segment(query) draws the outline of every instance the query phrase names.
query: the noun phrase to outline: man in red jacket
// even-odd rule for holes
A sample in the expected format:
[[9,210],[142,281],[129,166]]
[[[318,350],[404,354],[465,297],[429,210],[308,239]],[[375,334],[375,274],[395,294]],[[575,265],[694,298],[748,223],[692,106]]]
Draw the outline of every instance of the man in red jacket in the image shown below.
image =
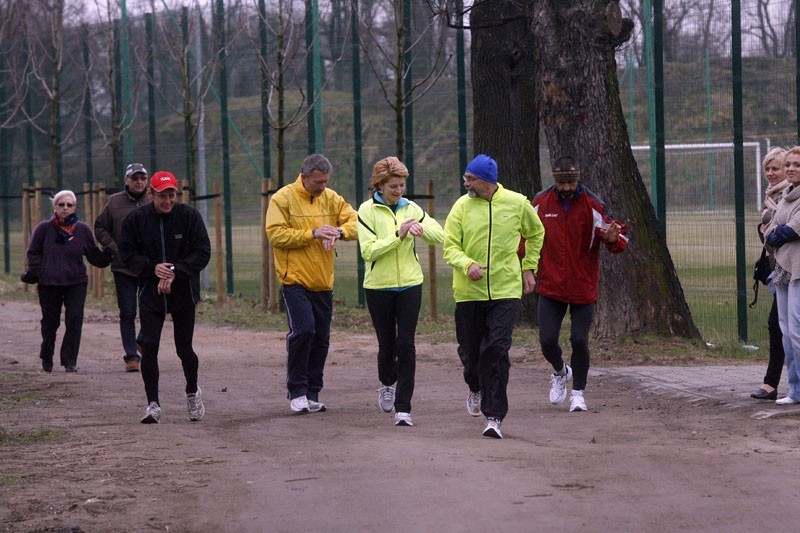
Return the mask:
[[[556,160],[553,166],[554,185],[536,195],[532,203],[545,227],[545,235],[539,265],[537,280],[539,336],[543,354],[554,369],[551,379],[550,400],[552,404],[561,404],[566,398],[568,380],[574,379],[569,412],[587,410],[584,395],[589,367],[588,335],[594,312],[599,278],[599,254],[601,243],[610,253],[621,253],[627,248],[626,225],[609,218],[603,201],[581,183],[579,167],[571,157],[565,156]],[[570,340],[572,349],[570,366],[564,363],[559,338],[562,321],[569,307],[571,322]]]

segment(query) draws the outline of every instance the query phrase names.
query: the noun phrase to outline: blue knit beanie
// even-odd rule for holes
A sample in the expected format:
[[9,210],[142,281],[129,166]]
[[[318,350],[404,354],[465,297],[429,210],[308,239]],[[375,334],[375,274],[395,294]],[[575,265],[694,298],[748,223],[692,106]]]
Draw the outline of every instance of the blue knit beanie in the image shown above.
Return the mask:
[[480,179],[487,182],[496,184],[498,180],[498,175],[497,164],[495,160],[488,156],[483,154],[478,154],[467,166],[465,172],[471,174]]

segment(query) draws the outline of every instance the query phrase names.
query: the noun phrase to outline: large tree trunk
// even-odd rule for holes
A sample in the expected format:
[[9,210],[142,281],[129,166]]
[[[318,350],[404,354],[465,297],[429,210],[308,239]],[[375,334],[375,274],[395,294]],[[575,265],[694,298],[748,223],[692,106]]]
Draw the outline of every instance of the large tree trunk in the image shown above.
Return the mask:
[[[474,122],[474,154],[484,153],[496,159],[499,169],[499,180],[506,188],[525,194],[530,200],[541,187],[539,148],[539,124],[536,108],[538,87],[534,53],[534,40],[527,11],[521,3],[491,2],[476,3],[471,13],[470,22],[472,38],[471,70],[472,78]],[[536,325],[536,304],[534,295],[524,295],[520,321]]]
[[472,40],[471,72],[472,76],[474,120],[474,154],[485,153],[498,161],[499,179],[504,186],[531,197],[542,187],[539,166],[539,124],[536,111],[537,84],[534,51],[535,41],[527,11],[521,3],[509,1],[489,1],[475,4],[470,17]]
[[617,255],[602,253],[600,292],[596,310],[594,334],[603,337],[644,334],[675,335],[690,338],[701,338],[693,321],[663,235],[659,235],[655,213],[643,183],[632,153],[620,102],[614,49],[625,36],[619,37],[617,25],[605,16],[610,0],[585,0],[569,2],[540,0],[536,17],[537,55],[543,90],[540,113],[552,158],[570,155],[579,162],[585,184],[603,198],[616,217],[628,224],[631,238],[627,252]]

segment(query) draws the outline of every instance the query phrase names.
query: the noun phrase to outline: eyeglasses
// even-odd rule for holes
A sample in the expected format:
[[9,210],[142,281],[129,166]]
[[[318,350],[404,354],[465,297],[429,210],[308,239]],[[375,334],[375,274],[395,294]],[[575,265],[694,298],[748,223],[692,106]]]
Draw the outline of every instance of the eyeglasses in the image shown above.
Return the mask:
[[71,203],[69,203],[61,202],[56,205],[59,207],[65,207],[70,208],[74,207],[75,204]]

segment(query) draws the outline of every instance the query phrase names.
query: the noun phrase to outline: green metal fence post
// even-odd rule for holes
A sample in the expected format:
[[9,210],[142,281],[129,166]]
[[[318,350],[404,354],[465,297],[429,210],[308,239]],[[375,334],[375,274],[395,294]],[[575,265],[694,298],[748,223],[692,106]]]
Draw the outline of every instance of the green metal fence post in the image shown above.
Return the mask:
[[320,93],[321,71],[321,59],[318,33],[319,29],[319,23],[318,4],[317,0],[306,0],[305,4],[306,8],[305,22],[306,28],[306,39],[307,57],[306,61],[307,89],[307,95],[309,110],[307,118],[308,136],[308,153],[319,153],[323,151],[321,116],[322,106]]
[[748,336],[747,325],[747,294],[745,246],[744,177],[743,135],[742,70],[741,9],[740,0],[732,0],[731,7],[731,41],[733,120],[734,164],[735,216],[736,254],[737,316],[738,332],[740,341],[747,341]]
[[[354,154],[356,206],[360,206],[364,199],[363,150],[361,104],[360,51],[358,25],[358,0],[351,0],[351,46],[353,67],[352,76],[353,109],[354,123]],[[357,246],[357,281],[358,303],[362,308],[365,304],[365,293],[363,287],[363,283],[365,275],[365,263]]]
[[226,58],[226,46],[224,0],[217,0],[217,16],[218,46],[220,86],[221,132],[223,163],[223,184],[226,251],[226,286],[228,294],[234,294],[233,246],[232,237],[232,196],[230,178],[230,156],[228,130],[228,104]]
[[[84,106],[84,122],[85,164],[86,180],[89,185],[89,189],[92,190],[94,185],[93,174],[92,129],[92,98],[91,83],[87,83],[85,91]],[[88,28],[85,24],[83,27],[83,59],[86,75],[89,76],[91,65],[89,50],[88,35]]]
[[113,23],[113,46],[114,78],[113,82],[114,90],[114,106],[115,112],[112,116],[112,137],[115,141],[113,149],[117,167],[114,171],[116,175],[117,182],[120,188],[124,187],[124,172],[126,164],[123,157],[121,144],[123,140],[124,133],[120,119],[122,112],[122,93],[121,88],[122,84],[121,47],[121,27],[120,20],[116,19]]
[[[463,22],[463,0],[456,0],[456,14],[457,20],[456,45],[457,89],[458,113],[459,151],[459,167],[456,174],[457,176],[466,168],[468,155],[467,136],[466,82],[465,63],[465,48]],[[466,191],[461,181],[461,192],[463,195]]]
[[[181,26],[181,41],[183,50],[186,55],[183,59],[185,61],[186,79],[190,80],[192,76],[191,65],[189,58],[189,19],[188,8],[185,6],[181,8],[180,28]],[[185,113],[184,120],[184,137],[185,175],[187,180],[191,180],[191,159],[192,155],[190,151],[192,123],[189,116]],[[188,94],[182,96],[187,100],[191,98],[191,83],[186,88]],[[190,187],[194,187],[194,183],[190,181]]]
[[124,165],[131,161],[133,156],[133,134],[130,129],[133,116],[133,111],[131,99],[130,80],[129,50],[128,45],[128,18],[127,13],[126,0],[120,0],[121,21],[120,42],[122,84],[121,85],[121,96],[123,104],[123,132],[125,141],[124,148]]
[[656,151],[656,184],[655,195],[657,199],[656,211],[659,229],[666,240],[666,186],[665,143],[664,96],[663,37],[663,0],[654,0],[653,32],[654,82],[654,108]]
[[[267,179],[271,179],[271,149],[270,136],[269,109],[268,105],[269,101],[270,81],[268,74],[263,67],[261,70],[261,115],[262,143],[262,161],[264,177]],[[259,29],[260,51],[261,60],[266,62],[268,54],[268,39],[266,21],[267,12],[266,14],[265,0],[259,0],[258,6],[259,12],[259,21],[258,25]]]
[[412,5],[411,0],[403,0],[404,50],[404,79],[403,102],[405,106],[404,115],[404,132],[405,138],[404,142],[405,154],[404,162],[409,172],[409,176],[407,180],[407,195],[414,197],[414,158],[413,113],[413,106],[410,101],[413,84],[413,60],[411,48],[412,42],[411,30],[412,10]]
[[157,140],[156,117],[155,88],[155,47],[154,38],[153,13],[145,13],[146,44],[148,52],[147,63],[147,86],[148,120],[149,166],[151,173],[156,171],[157,167]]
[[645,23],[644,28],[645,52],[644,56],[646,65],[647,83],[648,122],[649,144],[649,161],[651,184],[651,200],[657,215],[660,199],[657,194],[658,189],[657,182],[658,173],[656,163],[656,130],[655,107],[655,93],[654,62],[655,58],[653,33],[654,25],[653,19],[654,15],[651,0],[644,0]]

